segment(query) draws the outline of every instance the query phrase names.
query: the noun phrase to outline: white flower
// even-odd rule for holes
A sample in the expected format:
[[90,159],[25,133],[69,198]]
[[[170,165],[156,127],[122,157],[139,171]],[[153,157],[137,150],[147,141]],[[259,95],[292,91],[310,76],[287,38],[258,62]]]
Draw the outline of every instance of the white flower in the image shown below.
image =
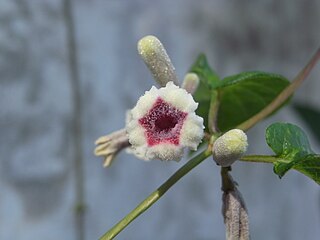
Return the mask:
[[157,159],[164,160],[179,160],[182,156],[184,147],[196,150],[203,137],[203,119],[195,114],[198,104],[193,99],[191,95],[186,92],[186,90],[180,88],[171,81],[164,87],[158,89],[153,87],[142,96],[138,101],[135,107],[131,110],[129,119],[126,126],[129,141],[133,148],[133,152],[136,156],[145,160]]
[[247,137],[245,133],[242,130],[238,129],[232,129],[221,136],[214,142],[212,152],[213,150],[213,157],[217,164],[218,164],[223,167],[225,167],[229,166],[235,162],[238,159],[243,156],[243,155],[246,151],[248,146]]

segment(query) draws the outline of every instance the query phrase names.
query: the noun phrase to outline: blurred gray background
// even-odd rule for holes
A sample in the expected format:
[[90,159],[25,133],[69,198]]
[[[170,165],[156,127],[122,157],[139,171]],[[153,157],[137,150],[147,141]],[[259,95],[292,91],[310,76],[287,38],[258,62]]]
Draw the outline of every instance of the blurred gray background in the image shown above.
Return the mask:
[[[0,0],[0,236],[1,240],[72,239],[96,239],[131,210],[185,162],[143,162],[123,152],[111,168],[102,169],[102,160],[93,155],[94,141],[100,136],[123,127],[126,110],[132,108],[140,95],[154,84],[150,74],[136,52],[136,42],[145,35],[152,34],[158,36],[166,47],[181,80],[200,51],[206,53],[211,65],[222,77],[243,71],[260,70],[278,73],[292,79],[316,50],[320,42],[320,1],[315,0],[225,1],[140,1],[134,0],[72,1],[70,6],[67,0],[44,1]],[[267,240],[309,240],[318,239],[320,232],[320,195],[319,186],[301,174],[291,170],[281,181],[272,171],[272,165],[236,163],[232,171],[248,206],[252,239]],[[120,234],[117,239],[177,239],[194,240],[225,239],[225,234],[221,211],[221,198],[219,168],[209,159],[196,168],[168,192],[164,197]],[[320,148],[314,136],[290,106],[249,131],[249,153],[270,153],[264,140],[265,127],[275,121],[288,121],[297,124],[307,131],[313,148],[319,152]],[[319,107],[320,67],[319,64],[292,100]],[[83,226],[75,218],[75,206],[79,193],[79,178],[83,183],[83,195],[86,206]],[[82,158],[84,174],[78,168]]]

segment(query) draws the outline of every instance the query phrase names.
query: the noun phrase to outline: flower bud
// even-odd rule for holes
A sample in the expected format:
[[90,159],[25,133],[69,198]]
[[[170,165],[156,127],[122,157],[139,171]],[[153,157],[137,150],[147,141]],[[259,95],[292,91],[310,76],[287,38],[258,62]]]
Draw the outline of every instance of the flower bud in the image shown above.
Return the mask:
[[118,152],[127,147],[130,146],[125,128],[121,130],[117,131],[105,136],[103,136],[96,140],[95,144],[98,146],[95,149],[94,154],[97,156],[103,156],[104,158],[104,162],[103,166],[105,167],[109,167],[115,158]]
[[216,140],[213,145],[213,150],[212,148],[213,156],[213,157],[217,164],[218,164],[223,167],[225,167],[229,166],[242,156],[246,152],[248,144],[247,141],[247,137],[245,133],[241,130],[239,129],[234,129],[227,132]]
[[173,81],[178,86],[178,79],[175,73],[175,69],[171,62],[171,61],[165,49],[159,40],[154,36],[149,35],[142,38],[138,43],[138,51],[146,65],[153,75],[153,76],[156,81],[161,87],[165,87],[169,81]]
[[187,73],[185,76],[182,86],[182,88],[186,90],[188,93],[193,94],[194,94],[198,87],[200,80],[197,74],[193,73]]

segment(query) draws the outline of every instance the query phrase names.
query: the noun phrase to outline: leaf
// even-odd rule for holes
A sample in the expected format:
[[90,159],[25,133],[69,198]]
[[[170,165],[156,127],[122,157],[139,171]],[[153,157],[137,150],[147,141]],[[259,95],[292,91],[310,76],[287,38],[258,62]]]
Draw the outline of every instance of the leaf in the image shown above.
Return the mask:
[[210,107],[210,103],[212,94],[212,90],[218,83],[220,81],[218,76],[210,67],[204,54],[200,54],[195,62],[192,66],[189,72],[193,72],[197,74],[199,76],[200,80],[199,86],[193,96],[194,96],[194,100],[199,103],[198,109],[196,111],[197,115],[201,116],[204,120],[204,124],[206,129],[208,130],[208,116]]
[[208,117],[210,105],[210,100],[201,101],[197,101],[195,98],[195,101],[199,103],[198,107],[196,111],[196,113],[197,115],[202,117],[204,121],[205,130],[208,132],[209,132],[208,127]]
[[218,128],[223,132],[234,128],[259,112],[275,99],[290,83],[287,79],[280,75],[262,72],[244,72],[239,74],[227,77],[221,81],[215,86],[219,91],[220,107],[218,113]]
[[204,54],[200,54],[197,58],[195,62],[192,66],[190,70],[190,72],[194,72],[195,73],[199,76],[200,80],[200,82],[204,84],[209,86],[209,88],[213,88],[219,83],[220,79],[218,75],[212,70],[207,61],[207,59],[205,55]]
[[294,169],[299,171],[300,172],[316,181],[319,185],[320,183],[320,155],[316,154],[312,154],[308,155],[302,160],[293,167]]
[[307,137],[305,133],[298,126],[288,123],[275,123],[266,128],[266,139],[267,143],[270,147],[275,153],[278,160],[274,163],[274,171],[281,179],[288,170],[293,169],[297,170],[307,176],[311,178],[319,184],[320,184],[320,155],[314,154],[311,148]]
[[315,108],[311,106],[299,104],[295,103],[293,107],[298,113],[302,119],[303,119],[317,139],[320,144],[320,124],[319,126],[320,118],[320,111]]
[[266,133],[266,139],[267,143],[277,155],[286,158],[294,158],[298,154],[305,153],[305,155],[313,152],[310,147],[308,139],[306,135],[298,126],[288,123],[274,123],[267,128]]

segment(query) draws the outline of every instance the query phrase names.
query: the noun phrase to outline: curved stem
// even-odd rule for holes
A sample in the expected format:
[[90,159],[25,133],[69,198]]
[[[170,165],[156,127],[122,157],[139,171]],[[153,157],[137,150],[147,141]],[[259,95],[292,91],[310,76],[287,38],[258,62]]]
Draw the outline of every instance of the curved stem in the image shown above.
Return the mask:
[[112,239],[117,235],[136,218],[144,212],[150,207],[166,193],[173,185],[195,167],[211,155],[211,150],[206,150],[190,160],[178,170],[165,182],[156,190],[152,193],[144,200],[133,210],[101,237],[100,240],[108,240]]
[[273,163],[279,160],[280,160],[280,159],[274,156],[264,155],[246,155],[248,156],[244,156],[238,160],[242,161],[247,162],[266,163]]
[[287,100],[302,83],[308,76],[312,69],[318,61],[320,58],[320,47],[308,63],[299,73],[292,82],[292,83],[285,88],[273,101],[262,110],[252,117],[239,125],[235,128],[241,129],[245,131],[252,127],[257,123],[268,116],[269,115]]

